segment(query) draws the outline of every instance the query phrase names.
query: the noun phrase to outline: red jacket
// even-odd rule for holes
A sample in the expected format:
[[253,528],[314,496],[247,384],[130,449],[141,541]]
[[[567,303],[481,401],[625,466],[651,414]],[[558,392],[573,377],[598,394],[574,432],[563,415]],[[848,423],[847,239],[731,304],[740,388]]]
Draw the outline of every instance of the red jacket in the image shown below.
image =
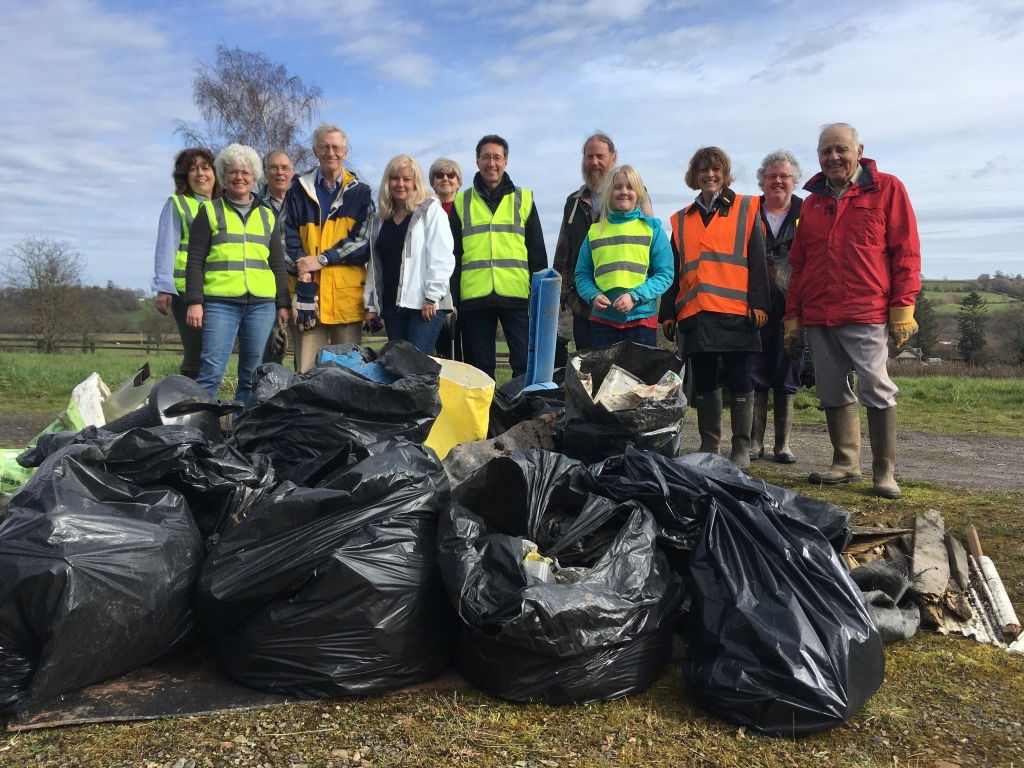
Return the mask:
[[921,255],[916,220],[904,185],[894,176],[878,172],[874,160],[861,158],[862,171],[853,187],[838,201],[828,193],[823,173],[816,174],[804,187],[811,193],[803,203],[799,222],[789,258],[792,271],[785,318],[799,318],[803,324],[833,326],[854,323],[888,323],[890,307],[913,305],[920,288]]

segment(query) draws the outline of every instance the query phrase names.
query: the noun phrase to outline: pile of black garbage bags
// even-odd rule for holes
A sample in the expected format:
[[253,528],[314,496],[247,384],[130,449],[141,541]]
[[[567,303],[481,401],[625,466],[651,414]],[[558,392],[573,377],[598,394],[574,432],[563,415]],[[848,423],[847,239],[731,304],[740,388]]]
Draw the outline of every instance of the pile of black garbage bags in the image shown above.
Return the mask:
[[431,680],[453,665],[473,686],[502,699],[556,704],[594,702],[640,692],[661,676],[681,639],[687,694],[718,717],[772,734],[799,734],[833,727],[856,713],[884,679],[884,659],[878,629],[838,554],[850,533],[848,516],[836,507],[752,480],[724,459],[626,445],[591,462],[537,449],[492,459],[453,489],[437,455],[422,445],[440,409],[437,363],[401,341],[376,352],[339,345],[305,375],[271,364],[260,368],[251,404],[238,417],[228,443],[212,442],[196,427],[165,425],[113,433],[94,428],[47,437],[21,460],[40,469],[11,500],[0,528],[0,711],[22,712],[70,690],[125,673],[201,636],[212,645],[228,675],[253,688],[306,697],[368,695]]

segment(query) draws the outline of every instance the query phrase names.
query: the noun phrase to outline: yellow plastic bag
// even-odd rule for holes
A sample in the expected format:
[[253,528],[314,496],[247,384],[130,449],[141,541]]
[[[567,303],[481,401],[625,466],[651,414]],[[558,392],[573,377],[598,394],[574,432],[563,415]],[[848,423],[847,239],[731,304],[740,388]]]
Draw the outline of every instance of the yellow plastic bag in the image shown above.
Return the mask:
[[442,408],[425,443],[435,451],[440,459],[444,459],[453,446],[461,443],[487,438],[490,405],[493,398],[495,382],[483,372],[470,365],[456,361],[434,358],[442,365],[439,388]]

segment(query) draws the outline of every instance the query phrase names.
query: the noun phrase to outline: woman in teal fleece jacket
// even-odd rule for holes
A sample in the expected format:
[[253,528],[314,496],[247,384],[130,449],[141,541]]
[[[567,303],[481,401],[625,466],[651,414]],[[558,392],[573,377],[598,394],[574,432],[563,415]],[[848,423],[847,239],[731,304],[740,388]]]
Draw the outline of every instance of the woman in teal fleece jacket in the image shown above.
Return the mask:
[[640,176],[632,166],[624,165],[613,169],[602,195],[600,219],[592,225],[581,247],[575,270],[575,282],[578,295],[592,306],[591,322],[592,342],[595,348],[626,340],[656,346],[658,299],[671,285],[674,269],[670,242],[659,220],[650,215],[650,202]]

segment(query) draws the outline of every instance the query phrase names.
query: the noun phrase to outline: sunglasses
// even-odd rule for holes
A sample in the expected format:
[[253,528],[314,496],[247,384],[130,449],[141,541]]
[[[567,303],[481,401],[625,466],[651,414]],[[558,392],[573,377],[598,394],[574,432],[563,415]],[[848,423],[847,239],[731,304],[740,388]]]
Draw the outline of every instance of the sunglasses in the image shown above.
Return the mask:
[[443,172],[439,171],[434,174],[434,178],[442,178],[457,179],[458,177],[457,173],[453,172]]

